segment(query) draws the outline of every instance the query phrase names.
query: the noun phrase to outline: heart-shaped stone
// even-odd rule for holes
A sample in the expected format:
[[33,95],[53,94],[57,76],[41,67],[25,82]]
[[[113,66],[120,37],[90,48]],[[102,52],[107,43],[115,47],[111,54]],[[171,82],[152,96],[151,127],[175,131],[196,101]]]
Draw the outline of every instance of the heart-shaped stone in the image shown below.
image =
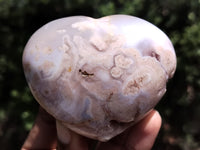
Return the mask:
[[145,116],[159,101],[166,91],[166,81],[173,76],[176,66],[176,58],[173,46],[168,38],[163,32],[153,25],[144,20],[135,17],[124,15],[114,15],[97,19],[81,16],[63,18],[51,22],[45,25],[35,32],[26,45],[23,56],[23,64],[26,78],[29,86],[33,94],[36,99],[44,109],[57,119],[57,124],[59,128],[66,127],[82,135],[103,141],[105,141],[119,134]]

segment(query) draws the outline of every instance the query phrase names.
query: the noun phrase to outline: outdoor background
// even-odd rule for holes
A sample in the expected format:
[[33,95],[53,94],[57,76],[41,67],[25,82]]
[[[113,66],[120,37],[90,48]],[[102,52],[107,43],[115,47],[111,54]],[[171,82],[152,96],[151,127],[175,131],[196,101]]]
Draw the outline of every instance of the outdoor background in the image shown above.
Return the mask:
[[77,15],[84,15],[97,18],[107,15],[116,14],[128,14],[142,18],[154,24],[164,31],[173,42],[177,56],[177,70],[173,79],[168,83],[167,92],[156,108],[158,109],[163,119],[162,127],[153,149],[154,150],[200,150],[200,0],[110,0],[22,0],[0,0],[0,149],[5,150],[16,150],[20,148],[28,133],[32,125],[38,110],[38,105],[32,96],[27,86],[23,72],[21,60],[23,49],[30,36],[39,28],[46,23],[58,18]]

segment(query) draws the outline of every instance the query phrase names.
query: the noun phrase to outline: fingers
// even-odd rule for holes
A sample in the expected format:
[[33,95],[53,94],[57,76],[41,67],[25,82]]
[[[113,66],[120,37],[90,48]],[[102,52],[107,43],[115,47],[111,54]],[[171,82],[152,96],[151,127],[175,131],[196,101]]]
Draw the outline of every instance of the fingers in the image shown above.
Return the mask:
[[[57,130],[56,127],[56,122],[54,118],[50,115],[43,109],[40,107],[38,115],[34,124],[30,132],[21,149],[22,150],[71,150],[88,150],[92,142],[88,139],[71,131],[68,129],[57,124]],[[57,133],[58,135],[58,139],[57,138]],[[57,139],[58,143],[57,145]]]
[[154,143],[160,129],[162,120],[161,121],[161,117],[157,111],[153,110],[154,111],[151,111],[149,115],[140,122],[134,127],[133,126],[130,132],[132,133],[129,136],[127,143],[127,147],[132,147],[136,148],[133,150],[150,150],[152,147]]
[[56,124],[57,128],[58,144],[58,150],[88,150],[88,143],[89,143],[88,139],[70,130],[63,125],[62,124],[61,122],[57,121]]
[[129,129],[125,132],[109,141],[109,142],[99,144],[97,150],[111,150],[109,149],[116,150],[150,150],[152,147],[159,131],[161,126],[161,118],[158,112],[154,110],[153,110],[142,120],[138,123]]
[[56,141],[56,132],[55,119],[51,116],[44,110],[41,108],[40,107],[38,115],[36,119],[35,123],[32,128],[28,136],[21,149],[22,150],[37,150],[42,149],[51,150],[56,149],[57,142]]
[[[152,147],[159,131],[161,126],[161,117],[157,111],[153,110],[142,120],[122,134],[114,138],[108,142],[98,144],[97,150],[111,150],[109,149],[116,150],[150,150]],[[21,150],[37,150],[42,149],[51,150],[56,149],[57,145],[56,125],[54,118],[42,109],[40,109],[39,113],[34,125],[27,138]],[[83,150],[94,149],[95,145],[95,141],[84,137],[71,131],[60,124],[57,123],[58,145],[58,150]]]

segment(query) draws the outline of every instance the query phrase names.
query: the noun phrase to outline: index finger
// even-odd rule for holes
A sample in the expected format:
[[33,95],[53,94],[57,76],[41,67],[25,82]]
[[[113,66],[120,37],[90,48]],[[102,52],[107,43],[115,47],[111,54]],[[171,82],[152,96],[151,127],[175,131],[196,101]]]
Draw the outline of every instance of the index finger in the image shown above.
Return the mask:
[[39,111],[39,112],[36,119],[34,124],[30,132],[21,149],[22,150],[34,150],[38,149],[51,150],[56,150],[57,143],[56,126],[55,119],[42,108],[40,106]]

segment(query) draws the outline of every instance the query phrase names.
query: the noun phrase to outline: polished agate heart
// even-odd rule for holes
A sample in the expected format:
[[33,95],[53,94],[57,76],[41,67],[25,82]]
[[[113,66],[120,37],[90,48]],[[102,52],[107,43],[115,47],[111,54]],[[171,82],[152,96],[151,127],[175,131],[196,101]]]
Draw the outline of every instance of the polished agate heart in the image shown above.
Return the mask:
[[57,119],[58,137],[64,142],[64,129],[67,128],[79,134],[102,141],[106,141],[122,132],[144,117],[159,101],[166,91],[166,82],[173,76],[176,66],[176,58],[173,46],[169,39],[163,32],[153,25],[144,20],[135,17],[124,15],[114,15],[96,19],[83,16],[69,17],[56,20],[47,24],[42,27],[32,35],[25,48],[23,56],[23,64],[26,78],[29,86],[35,98],[44,109]]

